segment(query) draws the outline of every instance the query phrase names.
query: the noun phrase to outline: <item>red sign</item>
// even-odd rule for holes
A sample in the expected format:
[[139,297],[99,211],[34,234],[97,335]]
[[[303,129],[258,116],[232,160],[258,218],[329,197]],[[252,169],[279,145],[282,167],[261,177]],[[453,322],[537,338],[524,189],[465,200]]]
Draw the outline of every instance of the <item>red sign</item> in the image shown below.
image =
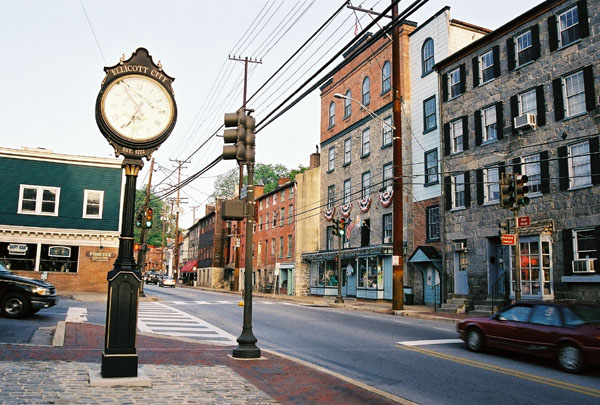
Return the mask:
[[503,245],[515,245],[516,243],[516,239],[515,234],[503,234],[501,237],[502,246]]
[[521,227],[525,227],[530,225],[530,217],[528,216],[524,216],[522,217],[518,217],[518,226]]

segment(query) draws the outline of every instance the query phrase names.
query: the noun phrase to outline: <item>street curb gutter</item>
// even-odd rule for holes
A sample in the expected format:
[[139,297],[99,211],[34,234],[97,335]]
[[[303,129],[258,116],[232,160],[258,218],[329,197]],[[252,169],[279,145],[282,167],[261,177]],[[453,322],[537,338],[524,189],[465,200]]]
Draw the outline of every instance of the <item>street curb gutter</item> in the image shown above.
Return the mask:
[[260,349],[263,351],[296,363],[301,365],[333,376],[346,382],[365,390],[401,404],[408,405],[417,405],[417,403],[410,401],[406,399],[368,385],[341,374],[293,357],[274,351],[266,349]]
[[66,322],[64,321],[59,321],[57,324],[54,335],[52,343],[52,346],[58,347],[62,347],[64,345],[65,333]]

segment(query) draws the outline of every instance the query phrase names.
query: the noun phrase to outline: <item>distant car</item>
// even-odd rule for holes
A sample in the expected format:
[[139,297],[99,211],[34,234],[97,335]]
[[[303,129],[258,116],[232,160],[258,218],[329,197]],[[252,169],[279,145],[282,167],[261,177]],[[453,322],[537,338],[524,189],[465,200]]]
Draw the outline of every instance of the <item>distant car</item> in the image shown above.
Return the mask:
[[146,273],[145,279],[145,283],[148,284],[158,284],[159,282],[159,277],[160,277],[159,273],[151,271],[150,271]]
[[22,318],[34,314],[43,308],[47,308],[55,305],[58,301],[55,287],[51,284],[40,280],[19,276],[13,273],[0,262],[0,311],[3,316],[11,318]]
[[159,287],[168,287],[175,288],[176,284],[176,283],[173,277],[171,276],[163,276],[159,281]]
[[580,373],[585,365],[600,364],[600,306],[588,304],[549,302],[521,302],[512,305],[487,318],[471,318],[460,321],[457,325],[457,331],[469,350],[477,352],[487,347],[501,348],[556,360],[561,369],[573,373]]

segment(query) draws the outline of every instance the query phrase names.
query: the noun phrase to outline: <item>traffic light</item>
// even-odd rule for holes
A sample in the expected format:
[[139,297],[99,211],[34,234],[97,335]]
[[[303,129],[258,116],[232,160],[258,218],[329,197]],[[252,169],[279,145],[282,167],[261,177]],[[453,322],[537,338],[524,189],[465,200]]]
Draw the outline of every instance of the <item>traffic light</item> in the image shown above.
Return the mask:
[[334,236],[338,236],[338,230],[339,224],[337,219],[332,219],[332,235]]
[[517,177],[516,182],[515,188],[516,200],[518,206],[527,205],[529,204],[529,198],[525,195],[529,192],[529,188],[526,184],[529,178],[525,175],[521,175]]
[[223,160],[229,160],[235,159],[240,163],[254,162],[255,158],[254,145],[255,147],[255,118],[249,115],[245,114],[240,110],[235,113],[225,113],[224,122],[226,128],[223,136],[225,144],[223,148]]
[[153,213],[153,209],[152,208],[148,208],[146,211],[145,222],[145,227],[148,229],[152,228]]
[[504,174],[500,182],[500,204],[502,208],[512,209],[515,202],[515,188],[513,182],[513,176],[510,174]]
[[142,226],[142,222],[144,217],[142,213],[138,213],[136,221],[136,225],[137,227],[141,227]]
[[339,223],[339,235],[342,236],[344,235],[345,231],[345,220],[344,218],[340,218]]
[[509,232],[509,225],[508,221],[506,222],[501,222],[498,224],[499,228],[499,234],[501,235],[508,234]]

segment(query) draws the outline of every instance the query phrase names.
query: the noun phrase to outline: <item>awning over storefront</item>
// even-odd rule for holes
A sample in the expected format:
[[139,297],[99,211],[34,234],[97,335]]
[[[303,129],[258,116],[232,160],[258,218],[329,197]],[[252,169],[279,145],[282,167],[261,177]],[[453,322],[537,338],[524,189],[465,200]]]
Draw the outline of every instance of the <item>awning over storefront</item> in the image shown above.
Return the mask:
[[[342,250],[342,258],[351,258],[365,256],[392,255],[393,250],[391,246],[383,245],[376,245],[367,247],[347,248]],[[307,262],[329,260],[334,260],[338,254],[338,250],[328,250],[330,251],[325,251],[305,253],[302,254],[302,261]]]
[[188,260],[183,266],[180,271],[181,273],[192,272],[193,272],[195,267],[197,267],[197,260]]
[[431,263],[436,269],[441,270],[441,256],[435,248],[431,246],[418,246],[408,260],[409,262],[414,264]]

